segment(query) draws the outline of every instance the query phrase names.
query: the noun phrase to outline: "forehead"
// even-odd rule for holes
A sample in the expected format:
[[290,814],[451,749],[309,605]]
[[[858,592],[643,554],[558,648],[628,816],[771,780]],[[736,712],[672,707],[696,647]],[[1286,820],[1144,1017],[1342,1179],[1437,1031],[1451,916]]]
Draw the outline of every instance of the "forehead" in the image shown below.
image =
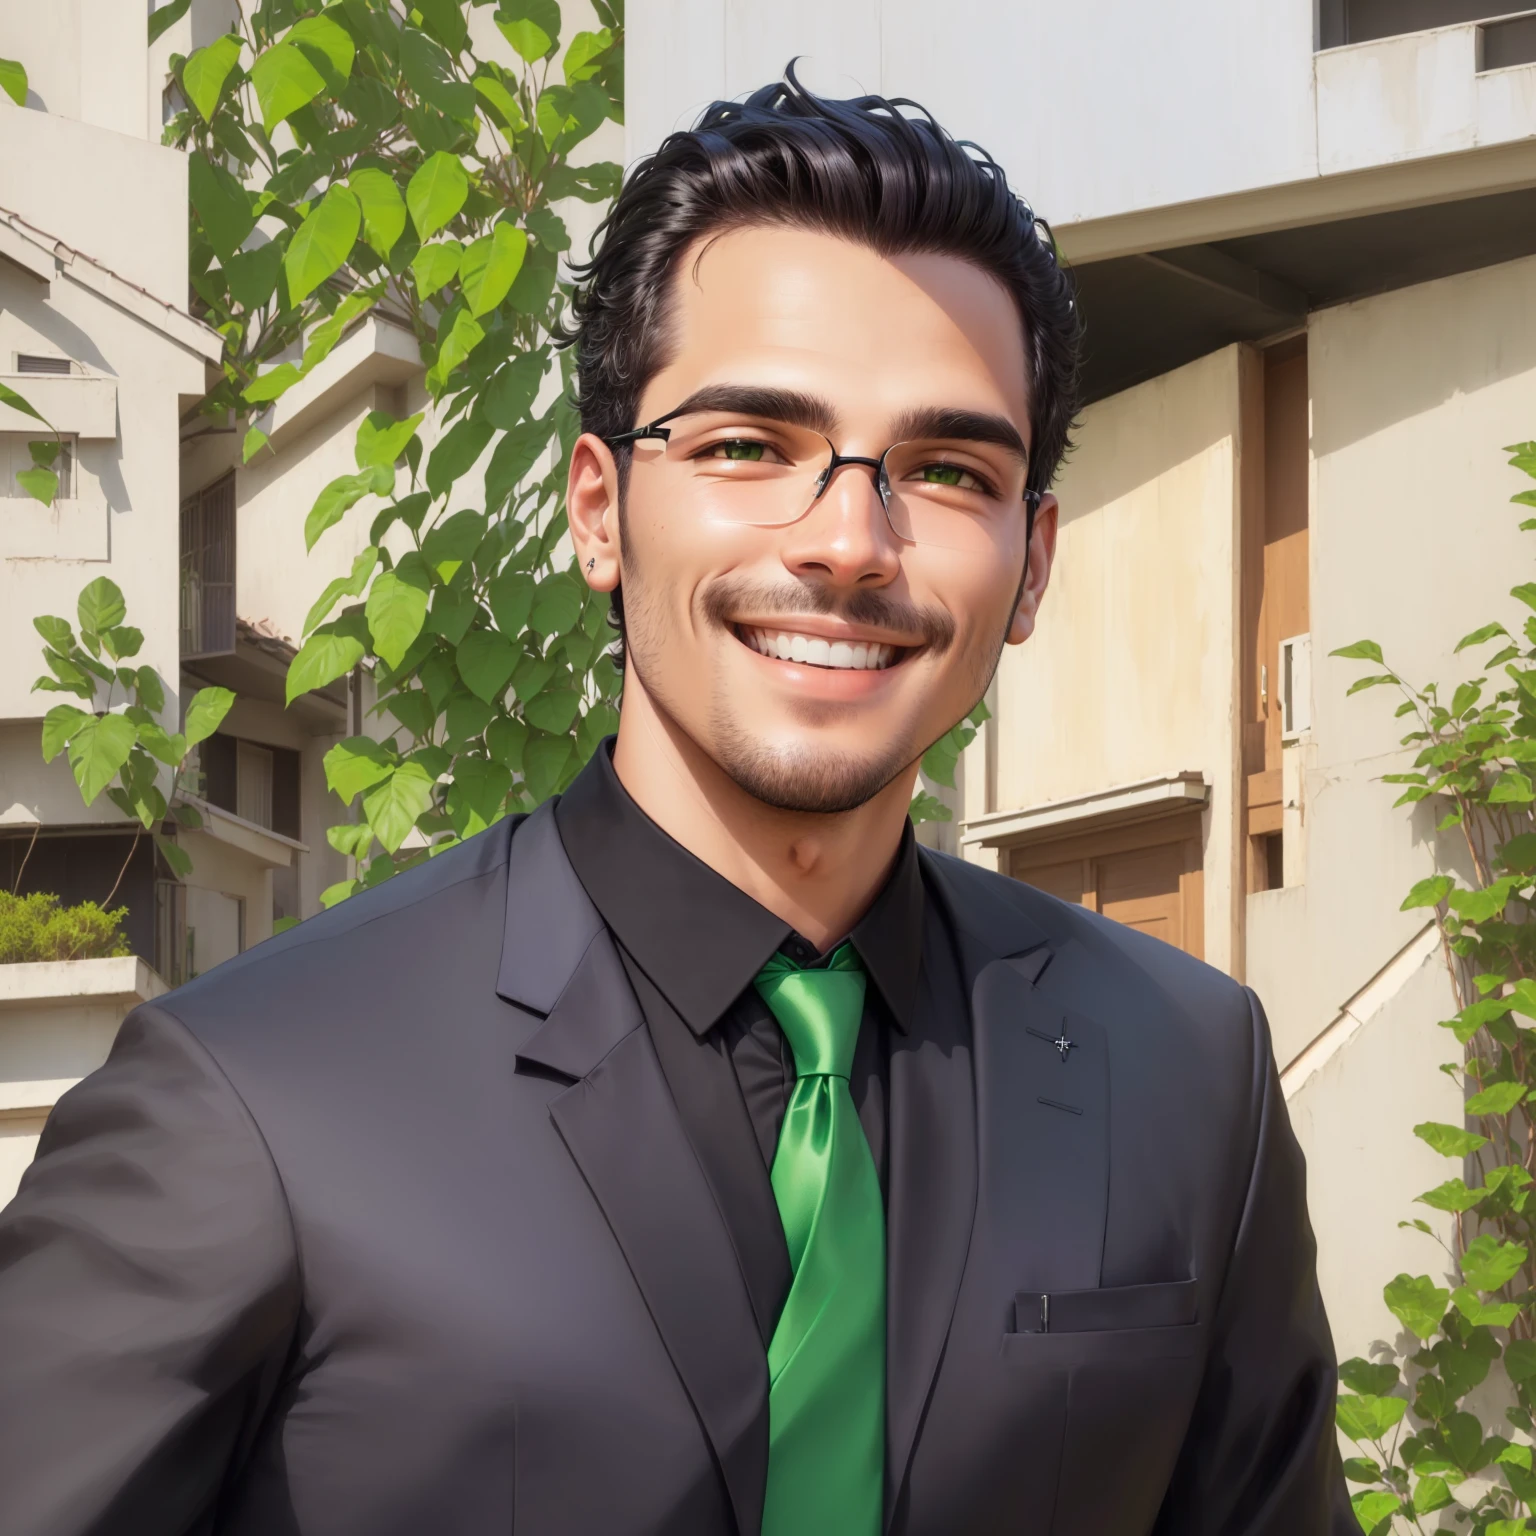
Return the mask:
[[1021,315],[1003,284],[961,258],[932,254],[884,256],[840,237],[792,228],[751,227],[700,240],[677,263],[670,300],[668,362],[646,388],[642,418],[670,408],[699,387],[716,382],[793,388],[826,397],[849,430],[874,432],[913,406],[937,406],[1004,414],[1029,441],[1027,368]]

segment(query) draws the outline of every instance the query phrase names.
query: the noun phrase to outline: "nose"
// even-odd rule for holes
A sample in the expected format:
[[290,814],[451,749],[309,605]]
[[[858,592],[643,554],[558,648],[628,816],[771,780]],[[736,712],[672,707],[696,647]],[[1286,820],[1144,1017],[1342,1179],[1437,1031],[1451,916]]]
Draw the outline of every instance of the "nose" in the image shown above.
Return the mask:
[[833,469],[825,488],[804,517],[787,528],[781,557],[792,574],[842,587],[879,587],[893,582],[900,573],[900,548],[876,485],[877,468],[867,462],[842,462]]

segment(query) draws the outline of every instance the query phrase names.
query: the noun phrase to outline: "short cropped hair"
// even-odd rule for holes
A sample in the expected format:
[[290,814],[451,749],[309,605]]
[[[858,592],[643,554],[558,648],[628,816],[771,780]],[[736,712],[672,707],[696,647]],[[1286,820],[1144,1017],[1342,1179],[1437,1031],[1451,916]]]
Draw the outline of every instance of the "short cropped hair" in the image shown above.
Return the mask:
[[904,98],[824,99],[801,86],[791,63],[782,81],[757,90],[743,102],[715,101],[691,130],[674,133],[632,170],[598,232],[591,261],[576,267],[571,323],[562,334],[576,349],[576,397],[584,429],[604,438],[631,430],[645,386],[666,363],[667,316],[675,269],[682,254],[699,238],[751,226],[778,225],[823,232],[861,244],[881,255],[942,254],[965,260],[1000,281],[1015,300],[1024,333],[1031,419],[1030,489],[1047,490],[1067,450],[1078,403],[1080,328],[1071,279],[1060,263],[1049,227],[1009,186],[999,165],[979,146],[952,138],[925,109]]

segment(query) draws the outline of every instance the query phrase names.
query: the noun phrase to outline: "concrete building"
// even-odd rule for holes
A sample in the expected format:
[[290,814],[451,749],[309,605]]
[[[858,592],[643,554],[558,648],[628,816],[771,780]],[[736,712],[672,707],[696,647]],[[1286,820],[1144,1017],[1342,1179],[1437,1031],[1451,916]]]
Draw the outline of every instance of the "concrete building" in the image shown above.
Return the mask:
[[1062,478],[1059,559],[1035,640],[1006,655],[990,694],[994,717],[965,755],[953,822],[937,834],[964,855],[1178,943],[1255,986],[1267,1005],[1293,1119],[1308,1156],[1323,1287],[1342,1354],[1398,1333],[1379,1292],[1394,1273],[1435,1271],[1438,1248],[1399,1224],[1447,1170],[1410,1127],[1460,1117],[1457,1087],[1435,1069],[1457,1051],[1437,1024],[1454,1006],[1432,927],[1398,905],[1410,884],[1456,850],[1438,840],[1430,810],[1395,810],[1381,775],[1403,764],[1389,690],[1343,697],[1360,668],[1327,653],[1368,636],[1408,678],[1464,679],[1478,654],[1452,656],[1455,640],[1483,621],[1525,617],[1488,571],[1529,571],[1531,554],[1506,499],[1528,482],[1505,467],[1501,445],[1536,435],[1536,12],[1503,17],[1497,0],[1180,0],[1156,6],[1097,0],[1066,6],[957,0],[941,13],[918,1],[635,0],[630,16],[627,116],[631,160],[714,98],[760,86],[798,54],[806,81],[821,91],[913,96],[955,133],[984,144],[1052,226],[1077,273],[1087,330],[1087,398],[1076,450]]

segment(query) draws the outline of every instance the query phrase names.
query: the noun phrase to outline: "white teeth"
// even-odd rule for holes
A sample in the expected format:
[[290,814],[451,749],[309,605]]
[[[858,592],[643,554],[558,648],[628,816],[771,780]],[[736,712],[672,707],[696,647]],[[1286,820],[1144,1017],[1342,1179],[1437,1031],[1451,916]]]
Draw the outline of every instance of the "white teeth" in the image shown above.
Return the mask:
[[740,631],[753,649],[766,656],[794,662],[841,670],[881,670],[891,665],[895,657],[895,648],[888,645],[826,640],[820,637],[788,632],[770,632],[755,628],[745,628]]

